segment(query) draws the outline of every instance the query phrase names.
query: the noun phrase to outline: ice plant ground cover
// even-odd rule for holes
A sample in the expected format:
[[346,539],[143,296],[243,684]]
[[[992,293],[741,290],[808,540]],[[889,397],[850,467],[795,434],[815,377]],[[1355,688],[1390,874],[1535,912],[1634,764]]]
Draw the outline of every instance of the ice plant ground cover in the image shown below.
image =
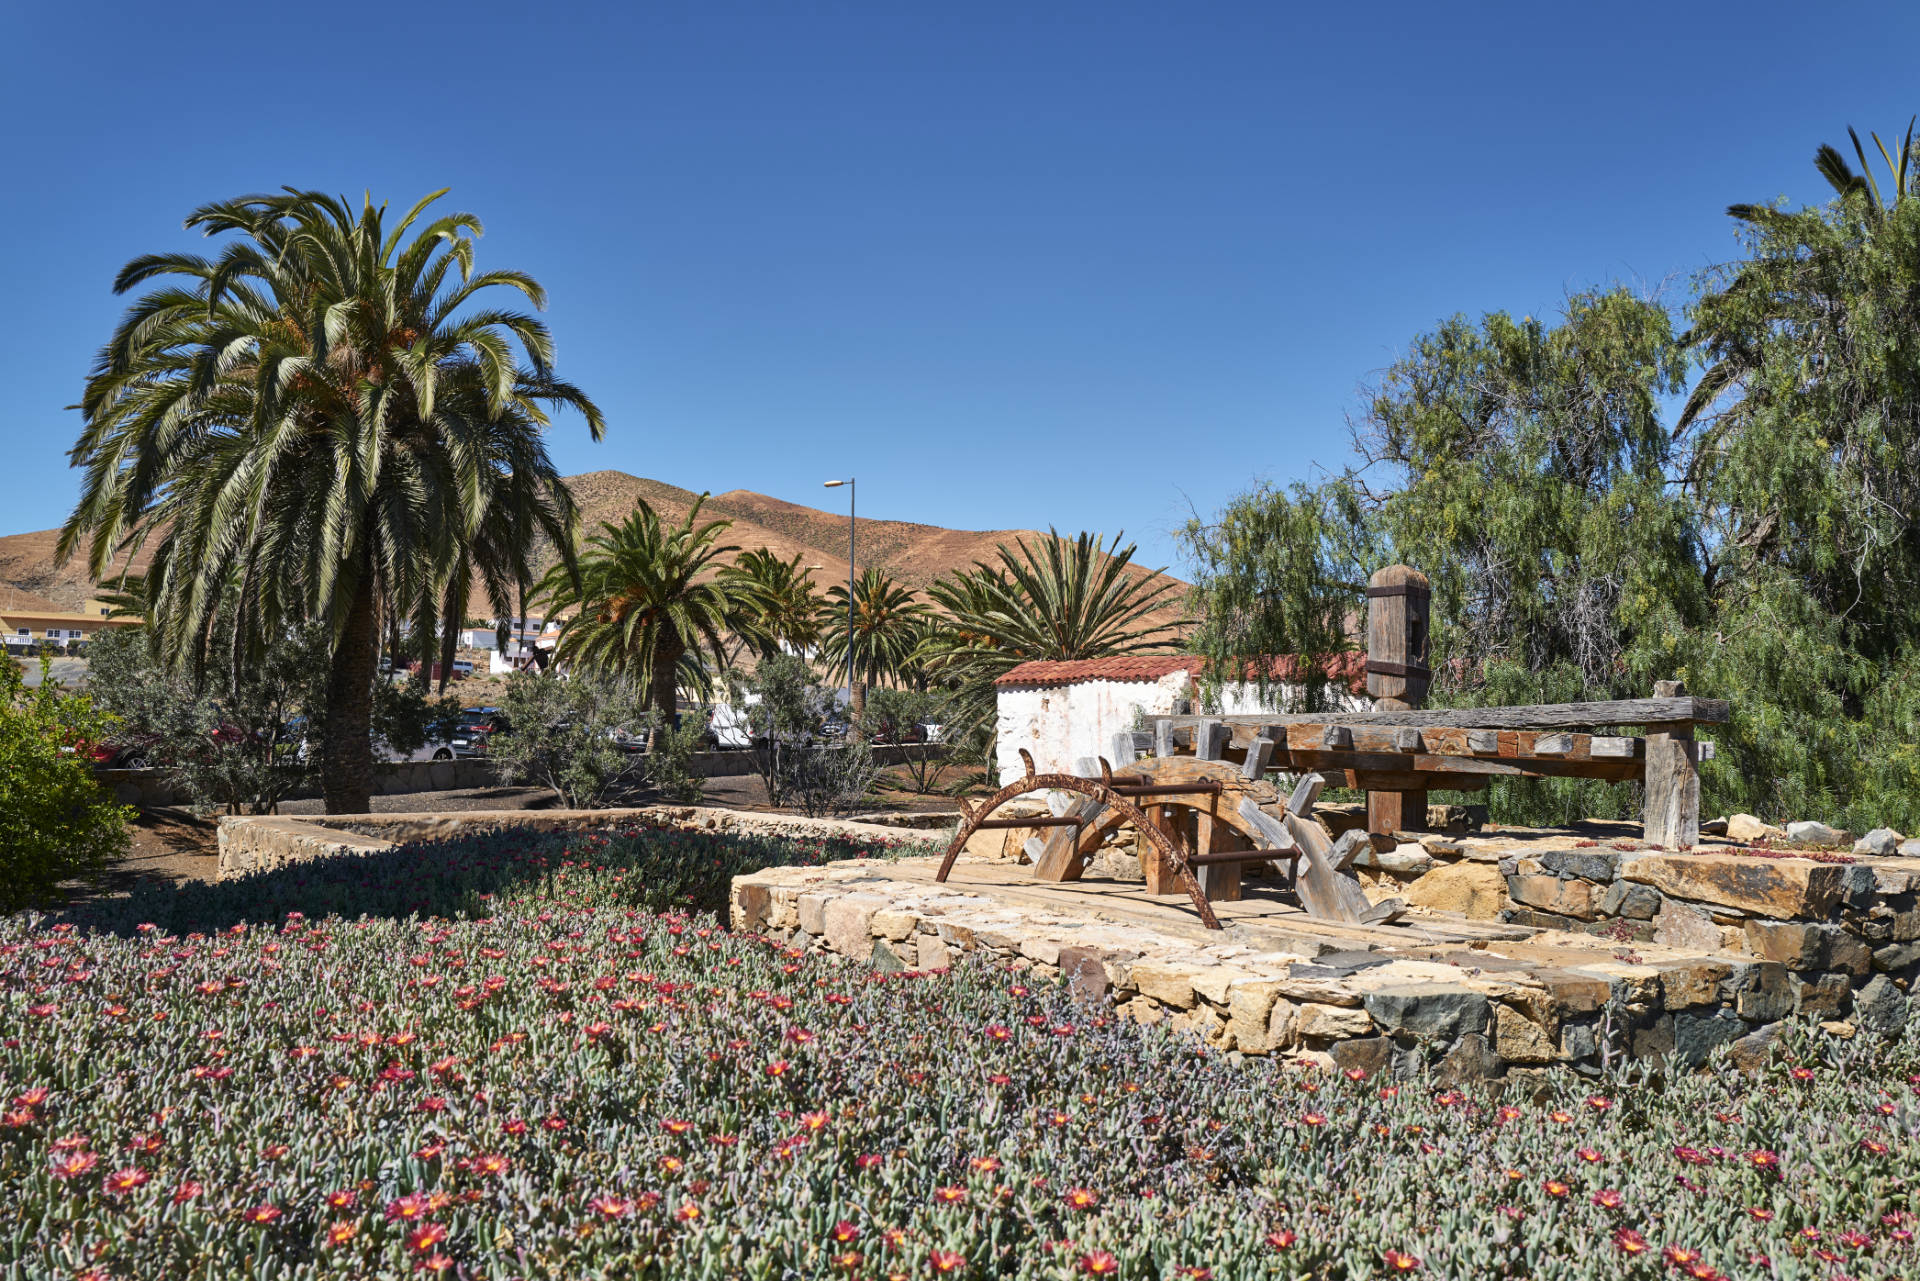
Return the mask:
[[1761,1076],[1650,1070],[1590,1082],[1568,1075],[1495,1094],[1313,1072],[1226,1056],[1072,1003],[1061,986],[994,969],[891,977],[732,934],[669,900],[712,901],[713,878],[775,859],[811,860],[853,851],[639,831],[612,837],[503,834],[140,898],[79,921],[0,917],[0,1277],[624,1277],[1912,1277],[1919,1044],[1787,1040],[1788,1059]]

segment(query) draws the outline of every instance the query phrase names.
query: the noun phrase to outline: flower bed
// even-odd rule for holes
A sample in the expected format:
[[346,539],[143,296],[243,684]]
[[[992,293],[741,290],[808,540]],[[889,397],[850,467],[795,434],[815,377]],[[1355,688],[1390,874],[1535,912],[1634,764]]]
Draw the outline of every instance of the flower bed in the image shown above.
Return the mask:
[[965,966],[942,976],[884,975],[725,932],[706,917],[646,910],[708,895],[754,859],[844,857],[850,851],[756,846],[693,833],[527,839],[504,834],[146,897],[94,929],[17,917],[0,921],[0,1187],[12,1212],[0,1228],[0,1277],[624,1276],[1327,1277],[1911,1276],[1918,1043],[1784,1039],[1791,1060],[1754,1079],[1727,1072],[1531,1082],[1536,1094],[1480,1095],[1248,1062],[1071,1003],[1060,986]]

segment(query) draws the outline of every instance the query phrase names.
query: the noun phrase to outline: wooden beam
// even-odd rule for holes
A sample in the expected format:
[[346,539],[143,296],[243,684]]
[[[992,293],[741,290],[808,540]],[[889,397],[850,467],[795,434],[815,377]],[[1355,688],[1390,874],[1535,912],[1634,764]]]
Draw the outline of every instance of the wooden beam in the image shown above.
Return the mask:
[[[1239,727],[1314,723],[1359,726],[1489,728],[1504,729],[1567,730],[1622,726],[1645,726],[1677,723],[1720,724],[1730,721],[1729,702],[1678,694],[1670,697],[1508,707],[1279,714],[1230,715],[1216,718],[1236,728],[1236,741]],[[1191,727],[1201,716],[1169,717],[1174,728]]]
[[[1683,849],[1699,844],[1699,811],[1700,785],[1692,722],[1649,726],[1646,741],[1643,838],[1648,844],[1666,848]],[[1678,682],[1659,682],[1655,693],[1684,694],[1684,686]]]

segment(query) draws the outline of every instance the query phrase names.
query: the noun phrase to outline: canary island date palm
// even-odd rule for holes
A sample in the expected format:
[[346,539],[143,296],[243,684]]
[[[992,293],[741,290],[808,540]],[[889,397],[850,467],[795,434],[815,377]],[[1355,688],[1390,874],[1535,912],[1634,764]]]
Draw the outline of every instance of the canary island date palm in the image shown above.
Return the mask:
[[802,566],[802,554],[783,561],[769,549],[760,548],[743,552],[720,573],[734,589],[742,617],[738,640],[764,657],[783,650],[805,658],[821,640],[824,625],[823,600],[809,568]]
[[605,426],[591,399],[554,375],[551,334],[532,314],[487,304],[498,288],[544,308],[545,290],[523,272],[473,268],[480,220],[464,212],[426,218],[437,191],[390,221],[386,207],[289,189],[205,205],[185,225],[227,239],[215,258],[173,252],[134,259],[116,277],[116,293],[154,286],[135,300],[94,362],[80,407],[85,425],[69,457],[84,473],[81,496],[58,541],[62,560],[84,548],[89,572],[104,579],[119,556],[145,543],[154,549],[144,583],[156,646],[169,664],[200,665],[216,628],[227,629],[240,653],[259,654],[302,621],[325,622],[333,651],[320,738],[324,800],[330,813],[366,811],[371,788],[370,718],[381,617],[444,614],[456,579],[482,582],[501,614],[511,612],[510,587],[532,579],[529,556],[540,540],[569,548],[574,507],[543,445],[550,408],[579,410],[596,440]]
[[643,498],[621,525],[605,524],[577,553],[577,566],[556,564],[536,593],[548,616],[565,616],[554,657],[563,663],[630,679],[647,693],[647,707],[670,719],[677,715],[677,689],[682,683],[700,691],[710,686],[712,668],[725,665],[725,635],[754,625],[734,580],[719,572],[723,559],[741,549],[718,542],[732,522],[722,519],[700,521],[704,492],[678,525],[668,526]]
[[928,591],[943,617],[925,642],[918,660],[954,693],[948,741],[990,737],[996,711],[995,679],[1028,660],[1080,660],[1171,650],[1178,625],[1149,617],[1167,606],[1175,585],[1171,580],[1129,572],[1136,547],[1083,532],[1070,542],[1051,532],[1036,545],[1024,539],[998,547],[995,561],[935,580]]
[[829,636],[836,624],[842,629],[836,642],[830,642],[832,672],[849,682],[850,713],[857,722],[865,712],[865,687],[884,681],[898,681],[904,677],[920,640],[919,623],[927,608],[908,589],[881,569],[868,568],[856,578],[851,617],[848,612],[849,589],[838,584],[828,590],[827,624]]

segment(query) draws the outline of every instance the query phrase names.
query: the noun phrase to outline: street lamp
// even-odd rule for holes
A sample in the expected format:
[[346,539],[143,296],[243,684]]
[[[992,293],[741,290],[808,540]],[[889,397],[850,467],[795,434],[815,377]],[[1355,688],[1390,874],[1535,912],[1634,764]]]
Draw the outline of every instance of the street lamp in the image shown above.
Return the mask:
[[843,486],[849,487],[849,570],[848,593],[848,646],[847,650],[849,707],[852,712],[855,682],[854,664],[855,634],[855,515],[857,496],[855,478],[850,477],[844,480],[831,480],[824,482],[824,487],[831,488]]

